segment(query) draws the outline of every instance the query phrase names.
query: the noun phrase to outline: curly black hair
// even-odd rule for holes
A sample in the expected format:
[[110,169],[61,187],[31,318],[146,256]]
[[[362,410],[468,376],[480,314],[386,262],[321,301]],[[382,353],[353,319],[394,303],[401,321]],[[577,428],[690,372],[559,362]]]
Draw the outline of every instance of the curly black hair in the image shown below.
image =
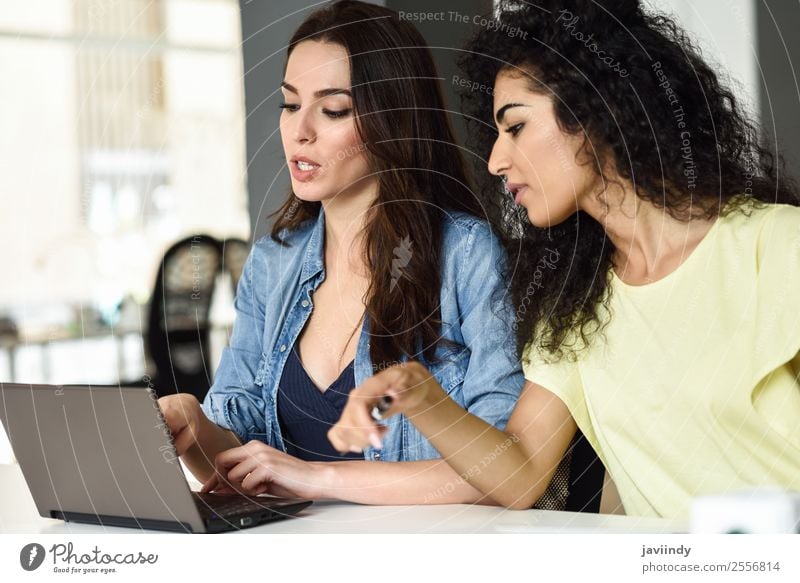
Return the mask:
[[[486,181],[478,191],[495,224],[503,225],[502,237],[509,255],[507,276],[516,307],[514,327],[520,359],[534,338],[548,359],[574,358],[607,323],[613,247],[602,226],[582,210],[551,228],[536,228],[505,193],[499,180],[486,172],[485,165],[497,134],[493,121],[492,87],[499,72],[516,72],[527,76],[532,91],[552,96],[556,118],[562,132],[584,136],[584,152],[590,153],[595,171],[605,179],[604,167],[633,184],[636,194],[679,219],[712,218],[736,209],[746,212],[746,200],[800,205],[795,184],[782,175],[783,161],[759,143],[758,127],[749,120],[731,89],[725,86],[684,31],[670,17],[645,11],[639,0],[538,0],[534,2],[502,1],[488,23],[470,40],[459,63],[466,77],[461,90],[462,107],[468,124],[471,149],[484,168],[476,174]],[[545,269],[558,270],[559,277],[542,276]]]

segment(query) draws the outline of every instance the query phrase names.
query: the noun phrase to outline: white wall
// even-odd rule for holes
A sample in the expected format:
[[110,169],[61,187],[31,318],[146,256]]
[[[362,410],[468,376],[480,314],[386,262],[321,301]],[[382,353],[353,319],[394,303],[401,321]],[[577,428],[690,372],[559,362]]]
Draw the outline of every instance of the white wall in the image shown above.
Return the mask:
[[644,0],[646,4],[659,11],[669,13],[676,17],[679,24],[689,32],[699,45],[706,60],[716,64],[726,71],[740,91],[735,91],[750,112],[753,118],[757,119],[759,108],[759,78],[756,29],[756,10],[754,0]]

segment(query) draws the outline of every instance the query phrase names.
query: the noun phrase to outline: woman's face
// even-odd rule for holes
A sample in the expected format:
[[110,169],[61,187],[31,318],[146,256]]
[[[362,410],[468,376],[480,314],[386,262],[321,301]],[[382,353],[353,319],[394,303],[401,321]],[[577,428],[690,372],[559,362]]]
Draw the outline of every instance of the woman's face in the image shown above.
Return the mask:
[[340,197],[357,195],[372,190],[377,181],[369,172],[366,150],[357,132],[352,101],[348,54],[341,45],[312,41],[306,41],[297,45],[290,55],[281,89],[284,97],[284,103],[280,121],[280,132],[285,155],[290,170],[293,191],[298,198],[307,201],[322,201]]
[[530,91],[525,76],[501,72],[496,79],[494,87],[494,111],[498,134],[489,159],[488,168],[491,173],[507,178],[506,187],[517,203],[525,207],[530,222],[536,227],[546,227],[559,224],[575,213],[586,199],[596,188],[598,180],[593,164],[580,164],[575,159],[583,144],[583,136],[563,133],[557,124],[551,97]]

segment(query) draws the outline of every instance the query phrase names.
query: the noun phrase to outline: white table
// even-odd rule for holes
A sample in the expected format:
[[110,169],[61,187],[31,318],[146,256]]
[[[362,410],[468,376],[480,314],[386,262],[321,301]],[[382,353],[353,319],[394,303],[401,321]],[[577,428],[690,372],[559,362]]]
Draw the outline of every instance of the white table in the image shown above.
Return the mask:
[[[317,501],[294,518],[239,531],[243,534],[254,533],[288,534],[365,533],[558,533],[614,532],[619,533],[654,533],[687,532],[687,522],[664,519],[535,510],[513,511],[495,507],[476,505],[392,506],[365,506],[341,502]],[[0,464],[0,533],[80,534],[119,533],[129,534],[158,532],[78,524],[40,517],[18,465]]]

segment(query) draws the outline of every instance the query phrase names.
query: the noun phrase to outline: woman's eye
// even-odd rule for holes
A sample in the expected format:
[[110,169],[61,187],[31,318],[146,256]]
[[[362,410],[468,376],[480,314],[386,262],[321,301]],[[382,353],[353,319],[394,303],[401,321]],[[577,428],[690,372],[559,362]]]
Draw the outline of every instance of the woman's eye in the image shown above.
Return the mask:
[[299,109],[299,105],[286,103],[281,103],[279,106],[280,109],[282,109],[286,110],[290,112],[294,112],[298,110]]
[[323,113],[329,117],[334,119],[343,117],[347,115],[352,111],[351,109],[335,110],[323,109]]
[[512,136],[516,137],[524,126],[524,123],[518,123],[506,129],[506,132],[511,134]]

